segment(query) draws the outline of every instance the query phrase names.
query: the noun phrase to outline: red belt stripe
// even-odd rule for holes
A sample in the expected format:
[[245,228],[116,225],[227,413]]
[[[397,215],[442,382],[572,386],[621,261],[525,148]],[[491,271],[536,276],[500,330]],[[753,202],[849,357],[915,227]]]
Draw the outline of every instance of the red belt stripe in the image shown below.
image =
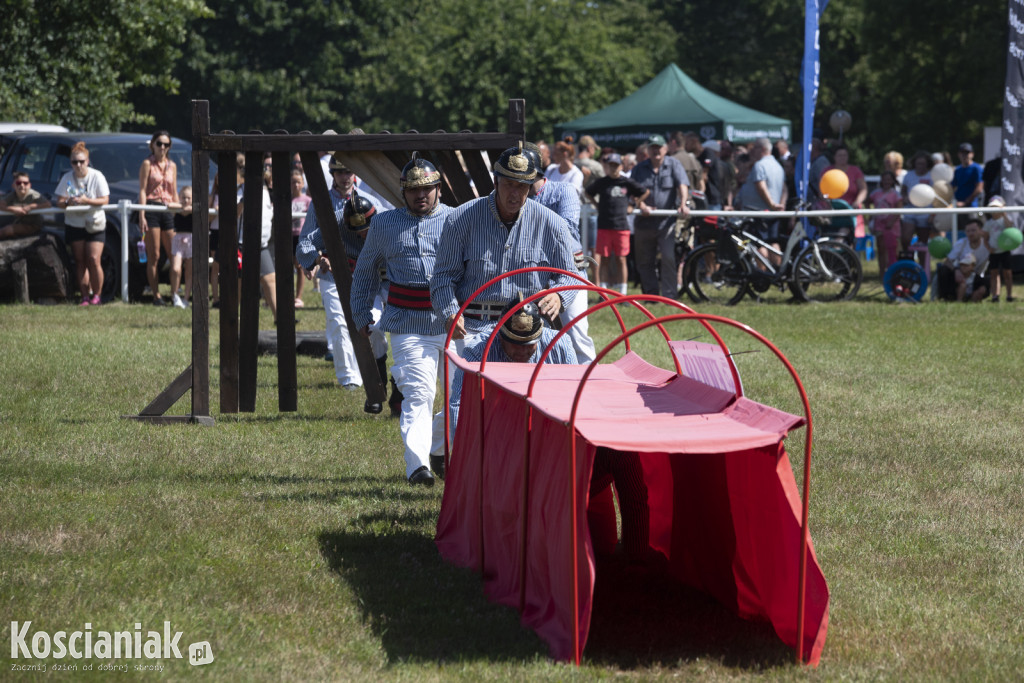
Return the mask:
[[387,303],[401,308],[423,310],[432,309],[429,287],[425,286],[421,287],[399,285],[395,283],[391,283],[389,289]]

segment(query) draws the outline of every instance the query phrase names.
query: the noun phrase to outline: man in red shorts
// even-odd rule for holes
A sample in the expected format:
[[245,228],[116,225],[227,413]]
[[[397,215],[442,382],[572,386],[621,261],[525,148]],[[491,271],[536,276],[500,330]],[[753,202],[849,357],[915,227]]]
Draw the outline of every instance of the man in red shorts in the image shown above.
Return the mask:
[[[627,257],[629,253],[630,233],[627,219],[630,199],[634,198],[638,204],[649,195],[649,191],[621,173],[623,161],[618,153],[609,153],[602,160],[607,172],[605,176],[590,183],[585,189],[587,196],[598,199],[598,228],[594,256],[597,267],[597,278],[603,287],[616,289],[623,294],[627,293]],[[614,286],[610,284],[614,269],[610,256],[617,256],[618,270]]]

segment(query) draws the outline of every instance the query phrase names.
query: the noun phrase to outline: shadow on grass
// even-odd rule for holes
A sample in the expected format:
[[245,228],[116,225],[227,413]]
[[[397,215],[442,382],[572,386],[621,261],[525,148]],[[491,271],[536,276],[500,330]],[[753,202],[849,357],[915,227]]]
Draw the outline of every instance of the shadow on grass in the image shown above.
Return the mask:
[[676,665],[681,662],[712,660],[725,666],[754,671],[795,663],[795,653],[780,641],[769,623],[748,621],[738,618],[711,596],[682,584],[668,577],[651,574],[627,567],[620,557],[598,559],[590,635],[584,653],[585,661],[594,664],[629,669]]
[[[318,537],[320,551],[331,570],[340,575],[357,595],[363,618],[380,640],[391,662],[410,661],[442,662],[476,660],[521,662],[549,656],[547,646],[533,632],[520,625],[518,611],[486,601],[478,573],[449,565],[440,558],[433,540],[412,532],[385,533],[323,531]],[[613,558],[599,562],[590,634],[584,653],[585,664],[628,670],[676,666],[681,663],[708,659],[729,667],[755,671],[792,664],[795,654],[780,642],[769,623],[743,621],[707,595],[666,578],[644,574],[640,576]],[[401,518],[401,526],[422,524],[424,515],[416,513]],[[372,526],[372,520],[362,518],[361,523]]]
[[[321,553],[331,570],[339,574],[357,595],[364,621],[381,641],[390,662],[417,661],[447,662],[481,659],[489,661],[520,661],[546,657],[547,648],[532,632],[521,627],[516,611],[487,602],[476,573],[448,565],[440,557],[432,539],[414,532],[385,533],[324,531],[318,538]],[[402,524],[421,524],[420,514],[411,519],[402,518]]]

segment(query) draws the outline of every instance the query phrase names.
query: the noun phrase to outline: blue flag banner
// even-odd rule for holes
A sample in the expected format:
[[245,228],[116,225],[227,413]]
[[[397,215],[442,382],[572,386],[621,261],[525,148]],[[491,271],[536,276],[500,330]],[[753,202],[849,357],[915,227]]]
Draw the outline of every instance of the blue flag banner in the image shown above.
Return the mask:
[[801,73],[801,81],[803,93],[803,105],[802,144],[799,156],[799,194],[803,200],[807,201],[809,176],[811,144],[813,136],[813,122],[819,87],[820,64],[819,55],[819,22],[821,14],[827,5],[828,0],[805,0],[805,45]]
[[[1008,14],[1008,46],[1001,141],[1001,193],[1007,204],[1012,206],[1024,205],[1024,180],[1022,180],[1022,155],[1021,142],[1024,138],[1024,0],[1010,0]],[[1021,227],[1023,218],[1021,213],[1009,213],[1017,227]]]

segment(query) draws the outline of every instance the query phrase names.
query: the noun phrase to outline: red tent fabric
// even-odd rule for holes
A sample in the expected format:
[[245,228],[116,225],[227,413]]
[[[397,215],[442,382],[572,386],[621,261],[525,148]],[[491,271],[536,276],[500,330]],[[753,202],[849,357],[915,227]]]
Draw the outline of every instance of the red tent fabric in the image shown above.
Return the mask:
[[[582,393],[574,435],[569,432],[571,406],[586,366],[544,365],[531,399],[524,398],[534,364],[486,363],[481,390],[478,363],[467,363],[453,353],[448,356],[466,372],[459,419],[437,529],[436,544],[447,561],[480,571],[489,599],[520,609],[522,620],[548,642],[554,659],[576,659],[587,641],[595,576],[593,547],[587,524],[588,490],[596,449],[601,446],[638,453],[650,502],[650,545],[665,555],[672,577],[711,594],[742,618],[769,620],[782,641],[796,648],[801,501],[783,442],[789,431],[802,425],[803,419],[736,395],[728,363],[718,346],[693,342],[669,342],[684,368],[685,377],[653,366],[631,351],[617,362],[596,367]],[[818,664],[827,629],[829,591],[810,543],[808,547],[803,655],[806,663]],[[578,457],[572,472],[571,439],[575,437]]]

